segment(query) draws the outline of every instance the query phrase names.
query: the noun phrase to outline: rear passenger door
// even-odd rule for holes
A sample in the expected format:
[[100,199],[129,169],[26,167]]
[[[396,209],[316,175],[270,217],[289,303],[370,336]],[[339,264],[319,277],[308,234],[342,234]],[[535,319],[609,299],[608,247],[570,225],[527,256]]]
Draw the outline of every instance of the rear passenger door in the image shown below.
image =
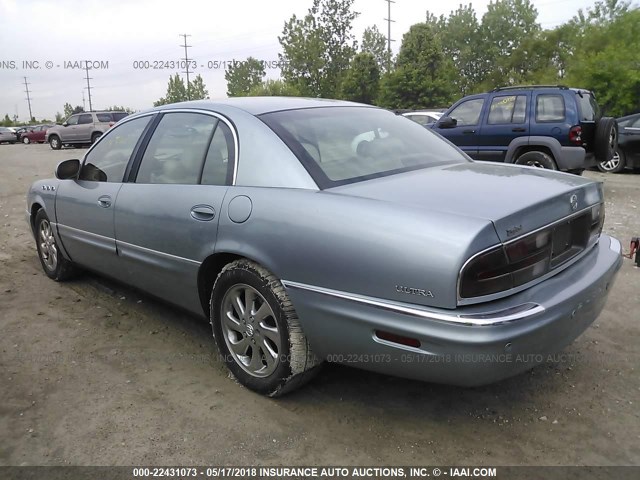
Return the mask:
[[207,113],[196,113],[190,111],[164,113],[149,140],[143,155],[120,191],[116,205],[115,220],[117,248],[130,282],[140,288],[197,313],[201,313],[197,284],[198,271],[203,260],[214,251],[221,208],[234,168],[237,149],[230,125],[223,118]]
[[74,140],[81,142],[89,142],[91,139],[91,135],[93,131],[93,116],[90,112],[86,114],[80,114],[77,127],[75,128],[76,136]]
[[529,117],[528,113],[531,93],[526,92],[515,94],[497,94],[489,98],[489,107],[484,112],[478,140],[478,150],[476,158],[480,160],[504,162],[510,144],[515,138],[529,135]]

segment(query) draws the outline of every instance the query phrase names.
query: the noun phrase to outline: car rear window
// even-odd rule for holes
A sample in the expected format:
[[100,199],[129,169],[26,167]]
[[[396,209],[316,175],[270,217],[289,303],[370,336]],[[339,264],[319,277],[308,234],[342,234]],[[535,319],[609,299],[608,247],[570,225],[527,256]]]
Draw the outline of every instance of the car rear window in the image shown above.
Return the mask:
[[321,189],[441,164],[467,162],[466,157],[456,148],[429,130],[406,118],[381,109],[365,107],[329,107],[292,110],[264,114],[259,117],[290,147]]
[[565,107],[563,95],[553,94],[542,94],[537,96],[536,105],[536,122],[557,122],[565,120]]
[[585,92],[576,92],[576,98],[579,108],[580,117],[580,121],[595,121],[599,118],[600,114],[600,110],[598,105],[594,97],[591,93]]

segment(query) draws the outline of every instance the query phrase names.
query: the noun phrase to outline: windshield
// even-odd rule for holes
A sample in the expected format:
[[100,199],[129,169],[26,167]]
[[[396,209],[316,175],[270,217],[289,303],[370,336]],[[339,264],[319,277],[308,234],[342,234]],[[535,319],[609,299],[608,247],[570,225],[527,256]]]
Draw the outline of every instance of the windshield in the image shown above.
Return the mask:
[[300,160],[321,189],[407,171],[447,163],[467,162],[467,158],[456,148],[431,131],[406,118],[381,109],[365,107],[327,107],[284,111],[265,114],[260,117],[289,147]]

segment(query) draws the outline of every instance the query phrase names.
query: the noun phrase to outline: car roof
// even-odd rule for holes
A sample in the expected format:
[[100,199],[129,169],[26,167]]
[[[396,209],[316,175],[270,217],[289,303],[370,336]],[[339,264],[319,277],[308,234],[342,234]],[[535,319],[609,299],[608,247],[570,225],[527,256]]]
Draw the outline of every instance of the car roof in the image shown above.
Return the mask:
[[310,108],[333,107],[362,107],[379,108],[374,106],[347,101],[316,98],[286,97],[235,97],[218,100],[201,100],[176,103],[157,107],[151,110],[160,110],[190,108],[215,111],[221,106],[237,108],[253,115],[259,115],[279,111]]

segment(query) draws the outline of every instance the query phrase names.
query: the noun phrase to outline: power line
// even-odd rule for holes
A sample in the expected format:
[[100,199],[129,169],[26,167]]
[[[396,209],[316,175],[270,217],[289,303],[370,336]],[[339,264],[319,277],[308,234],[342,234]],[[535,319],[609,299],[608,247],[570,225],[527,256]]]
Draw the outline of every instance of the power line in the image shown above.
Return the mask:
[[391,3],[397,3],[393,0],[384,0],[388,5],[388,13],[387,18],[384,18],[388,25],[387,46],[387,70],[390,71],[391,63],[391,42],[396,41],[391,38],[391,23],[396,21],[391,19]]
[[191,45],[187,45],[187,37],[192,36],[188,34],[178,34],[184,38],[184,44],[179,46],[184,47],[185,55],[184,59],[186,66],[186,72],[186,83],[187,99],[191,101],[190,95],[189,64],[188,51],[188,47],[191,47]]
[[87,87],[86,88],[88,92],[89,110],[89,111],[93,111],[92,106],[91,91],[90,80],[93,79],[89,77],[89,66],[88,62],[85,62],[86,77],[85,78],[87,83]]
[[29,121],[30,123],[32,118],[33,118],[31,106],[30,95],[29,86],[28,88],[29,83],[27,82],[27,78],[25,75],[24,79],[25,91],[27,96],[26,98],[28,102],[29,114]]

